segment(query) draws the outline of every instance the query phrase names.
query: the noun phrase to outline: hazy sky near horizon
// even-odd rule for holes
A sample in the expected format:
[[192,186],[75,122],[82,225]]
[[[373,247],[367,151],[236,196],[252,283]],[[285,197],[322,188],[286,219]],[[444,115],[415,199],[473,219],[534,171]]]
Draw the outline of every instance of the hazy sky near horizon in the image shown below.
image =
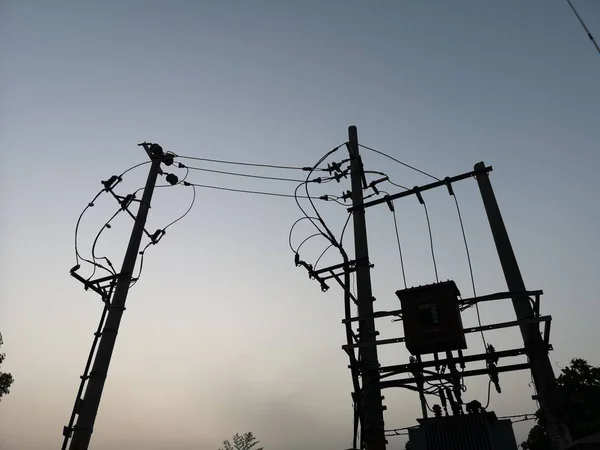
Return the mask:
[[[137,143],[155,142],[180,155],[307,167],[347,138],[347,126],[357,125],[361,142],[441,177],[467,172],[481,159],[494,167],[491,177],[528,289],[544,289],[542,312],[553,316],[551,358],[559,366],[578,356],[600,366],[597,282],[600,250],[598,198],[600,59],[565,1],[313,1],[102,1],[0,1],[0,233],[0,325],[7,357],[1,368],[16,377],[12,392],[0,402],[0,450],[56,449],[60,445],[101,309],[100,300],[67,274],[75,262],[73,240],[76,217],[99,189],[101,181],[147,159]],[[194,209],[147,252],[141,281],[130,291],[90,449],[216,449],[231,433],[253,430],[267,450],[344,449],[351,446],[352,414],[350,373],[341,346],[344,342],[342,292],[334,286],[326,295],[294,262],[287,238],[291,224],[302,215],[293,199],[197,189]],[[473,295],[455,205],[444,189],[426,193],[440,279],[455,279],[464,297]],[[469,180],[456,185],[472,257],[478,294],[506,290],[475,181]],[[376,309],[397,309],[396,290],[403,287],[392,217],[385,205],[367,211]],[[425,216],[417,200],[411,197],[395,203],[409,286],[434,282]],[[501,415],[535,411],[528,373],[501,375],[503,394],[491,393],[491,408]],[[178,218],[191,204],[191,187],[157,188],[147,228],[152,231]],[[194,183],[292,194],[297,184],[192,171],[188,179]],[[413,426],[420,410],[417,397],[407,390],[386,392],[386,428]],[[95,234],[118,207],[104,195],[81,224],[80,251],[89,256]],[[385,172],[398,184],[410,186],[428,183],[430,179],[363,149],[365,168]],[[97,245],[118,267],[132,222],[122,214]],[[181,161],[195,167],[302,179],[307,173]],[[600,36],[600,3],[593,0],[573,0],[594,35]],[[338,235],[347,216],[344,206],[321,202],[318,209]],[[483,306],[483,322],[513,319],[510,302]],[[485,334],[498,350],[520,346],[519,334],[510,331]],[[383,365],[407,363],[408,353],[401,344],[380,349]],[[145,184],[146,165],[128,173],[118,191],[125,194]],[[470,380],[465,398],[486,400],[487,380]],[[314,262],[325,245],[314,239],[303,248],[302,258]],[[401,323],[378,322],[382,338],[402,335]],[[340,195],[350,184],[320,185],[310,193]],[[313,232],[305,222],[292,235],[295,246]],[[469,337],[469,353],[482,350],[480,336]],[[515,426],[518,439],[524,438],[531,422]],[[402,438],[391,438],[389,449],[405,448]],[[334,252],[328,252],[320,264],[338,262]],[[329,161],[347,158],[343,146]],[[466,312],[465,324],[474,324],[473,310]],[[352,252],[351,229],[343,244]]]

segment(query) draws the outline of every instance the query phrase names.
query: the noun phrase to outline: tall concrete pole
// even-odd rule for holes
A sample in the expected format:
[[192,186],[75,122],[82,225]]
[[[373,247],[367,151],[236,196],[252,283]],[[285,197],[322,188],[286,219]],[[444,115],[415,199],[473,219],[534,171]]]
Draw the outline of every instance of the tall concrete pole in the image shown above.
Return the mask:
[[352,191],[354,235],[356,266],[357,293],[358,315],[365,318],[359,321],[359,337],[360,343],[373,343],[360,348],[360,366],[362,377],[362,394],[361,401],[363,432],[366,450],[385,450],[386,442],[384,430],[383,410],[380,385],[378,354],[375,343],[376,337],[375,325],[373,315],[373,303],[374,299],[372,293],[365,213],[363,205],[363,183],[364,171],[359,152],[357,130],[356,126],[350,126],[348,146],[351,159],[351,183]]
[[[540,404],[544,417],[545,426],[554,450],[563,450],[570,440],[569,430],[562,415],[557,395],[557,386],[551,363],[548,354],[539,331],[539,324],[521,324],[520,329],[531,366],[531,370],[537,391]],[[489,178],[489,174],[483,170],[486,166],[482,161],[475,165],[475,171],[481,171],[476,176],[480,191],[501,265],[509,291],[513,293],[512,302],[518,320],[532,318],[534,313],[527,295],[518,293],[526,291],[525,285]]]
[[73,436],[69,450],[87,450],[88,448],[108,371],[115,343],[134,269],[144,231],[152,197],[163,156],[162,148],[156,144],[152,144],[147,150],[152,160],[144,191],[118,278],[113,297],[99,343],[94,363],[92,367],[84,396],[80,403],[77,420],[73,430]]

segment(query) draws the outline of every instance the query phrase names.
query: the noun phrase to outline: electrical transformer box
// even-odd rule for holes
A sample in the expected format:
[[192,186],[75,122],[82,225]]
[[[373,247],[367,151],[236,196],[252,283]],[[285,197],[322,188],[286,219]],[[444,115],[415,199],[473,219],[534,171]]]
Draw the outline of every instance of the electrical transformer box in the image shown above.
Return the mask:
[[447,281],[428,285],[415,287],[397,291],[401,304],[406,348],[414,355],[428,354],[463,349],[467,347],[459,308],[458,299],[460,293],[454,281]]
[[420,426],[409,430],[409,437],[411,449],[418,450],[517,450],[517,445],[511,421],[507,419],[499,420],[493,412],[481,414],[422,419],[418,419]]

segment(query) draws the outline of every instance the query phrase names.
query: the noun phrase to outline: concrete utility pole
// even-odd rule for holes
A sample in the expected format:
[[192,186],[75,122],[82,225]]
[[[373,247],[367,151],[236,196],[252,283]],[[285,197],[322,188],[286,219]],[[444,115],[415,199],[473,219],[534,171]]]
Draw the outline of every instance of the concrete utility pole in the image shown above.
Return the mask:
[[95,359],[83,399],[79,403],[78,418],[73,430],[73,436],[69,450],[87,450],[89,445],[96,417],[117,335],[136,261],[143,235],[153,193],[158,175],[161,171],[160,166],[164,155],[161,147],[156,144],[144,145],[152,161],[145,187],[126,252],[115,288],[114,295],[110,305],[105,325],[103,329]]
[[[546,429],[554,450],[563,450],[570,440],[569,431],[562,416],[557,394],[557,386],[551,363],[548,354],[548,350],[544,344],[539,331],[539,324],[535,323],[520,324],[521,332],[531,366],[531,370],[545,422]],[[512,298],[513,306],[518,320],[534,318],[534,312],[527,295],[517,293],[526,291],[525,284],[518,265],[488,174],[485,170],[485,164],[481,162],[475,165],[475,171],[479,171],[476,177],[502,268],[509,291],[516,293]]]
[[352,192],[355,251],[358,313],[359,317],[359,335],[360,343],[373,343],[360,348],[360,366],[362,377],[362,394],[360,398],[360,405],[362,413],[361,421],[363,425],[363,438],[366,450],[385,450],[386,446],[381,391],[379,384],[379,366],[377,348],[375,343],[376,337],[375,325],[373,315],[373,303],[374,299],[372,293],[365,214],[365,209],[363,205],[363,189],[364,169],[359,153],[357,130],[356,126],[350,126],[348,147],[351,159],[351,184]]

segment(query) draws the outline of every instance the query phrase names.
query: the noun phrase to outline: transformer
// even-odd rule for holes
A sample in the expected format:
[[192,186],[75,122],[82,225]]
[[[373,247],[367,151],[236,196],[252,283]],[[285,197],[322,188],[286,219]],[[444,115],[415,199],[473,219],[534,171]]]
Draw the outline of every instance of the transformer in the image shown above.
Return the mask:
[[409,430],[409,438],[412,448],[416,450],[517,450],[517,445],[510,419],[499,420],[493,412],[488,412],[482,414],[445,417],[425,419],[419,419],[420,427]]
[[460,293],[454,281],[449,280],[444,282],[398,290],[395,294],[399,297],[401,304],[406,347],[412,355],[419,355],[458,350],[467,349],[459,307],[458,300]]

